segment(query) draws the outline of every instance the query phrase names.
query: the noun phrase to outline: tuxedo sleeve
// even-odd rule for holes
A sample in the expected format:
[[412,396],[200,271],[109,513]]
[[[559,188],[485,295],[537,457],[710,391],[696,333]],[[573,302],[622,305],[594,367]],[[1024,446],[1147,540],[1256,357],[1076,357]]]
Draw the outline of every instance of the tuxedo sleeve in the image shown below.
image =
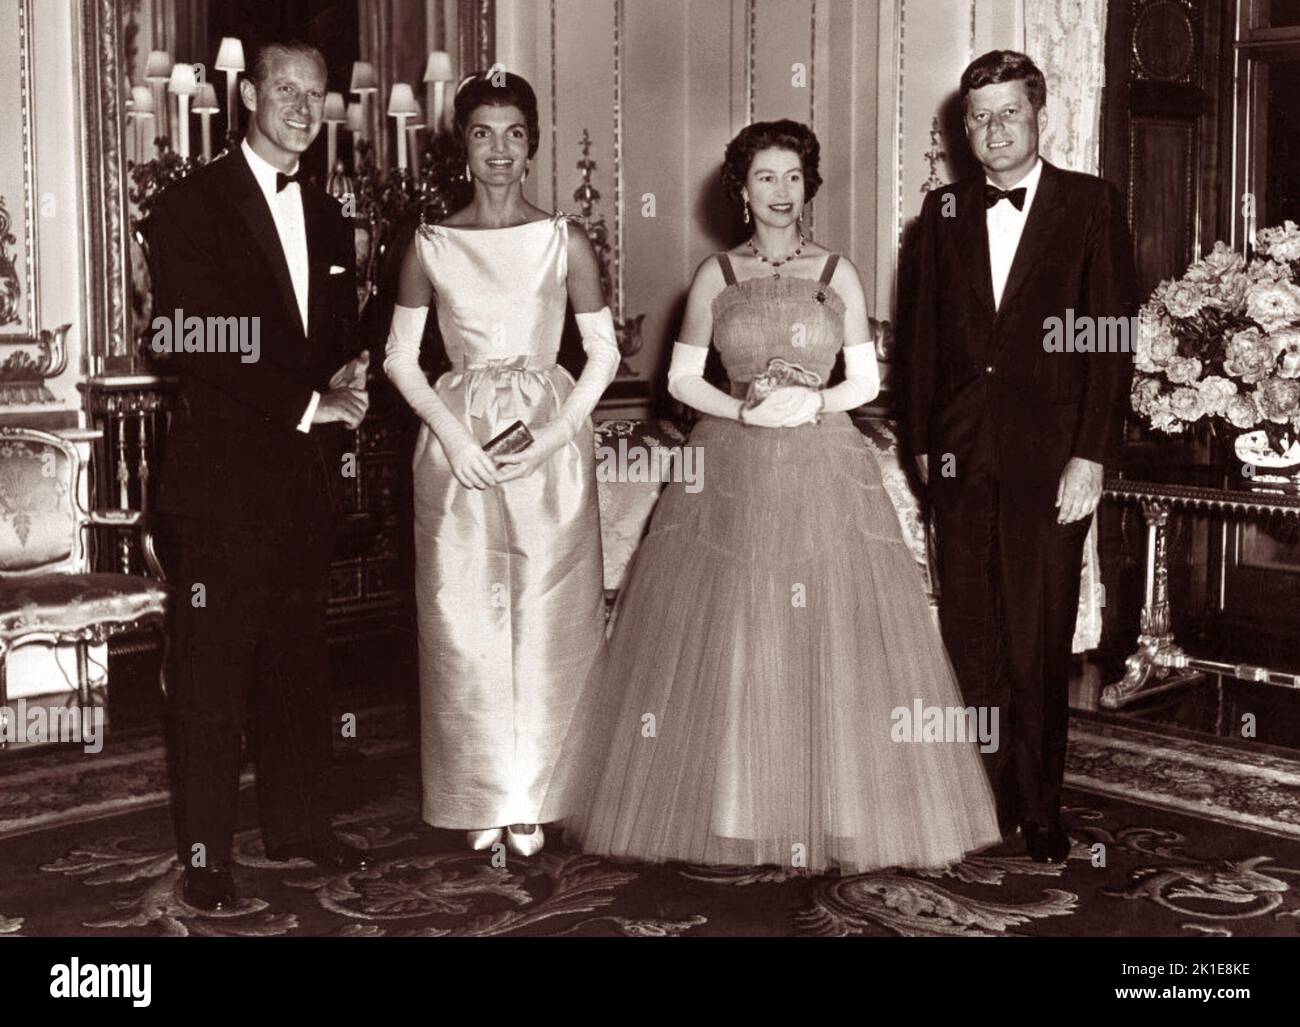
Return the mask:
[[[1124,216],[1121,196],[1111,183],[1102,182],[1101,196],[1093,214],[1086,242],[1085,286],[1087,293],[1087,313],[1095,318],[1129,318],[1137,312],[1137,285],[1131,238]],[[1072,455],[1100,463],[1113,459],[1120,445],[1127,406],[1126,400],[1132,371],[1132,356],[1129,352],[1097,353],[1084,355],[1084,388],[1081,413]],[[1126,331],[1120,338],[1129,338]],[[1130,347],[1137,340],[1129,339]]]
[[[150,215],[150,268],[154,283],[155,317],[172,317],[179,309],[185,318],[229,317],[238,314],[244,305],[233,295],[229,276],[222,264],[213,211],[191,190],[172,189],[160,195]],[[191,376],[288,429],[295,431],[315,392],[310,385],[297,381],[262,358],[245,363],[239,351],[185,353],[179,343],[185,325],[173,325],[172,365],[182,374]]]
[[939,331],[937,303],[937,221],[941,191],[931,191],[925,199],[917,225],[915,246],[903,270],[897,304],[899,325],[897,334],[905,386],[906,407],[903,415],[904,447],[914,455],[929,453],[929,426],[934,400],[938,367]]

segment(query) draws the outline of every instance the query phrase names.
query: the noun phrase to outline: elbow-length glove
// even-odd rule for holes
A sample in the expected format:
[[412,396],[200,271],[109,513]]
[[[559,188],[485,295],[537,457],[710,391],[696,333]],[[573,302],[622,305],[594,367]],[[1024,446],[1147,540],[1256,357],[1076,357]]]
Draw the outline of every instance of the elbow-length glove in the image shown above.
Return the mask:
[[536,447],[537,458],[543,459],[577,437],[589,420],[603,393],[615,376],[620,358],[611,310],[607,306],[595,312],[579,313],[575,315],[587,361],[571,392],[563,402],[555,418],[534,432],[534,443],[529,449]]

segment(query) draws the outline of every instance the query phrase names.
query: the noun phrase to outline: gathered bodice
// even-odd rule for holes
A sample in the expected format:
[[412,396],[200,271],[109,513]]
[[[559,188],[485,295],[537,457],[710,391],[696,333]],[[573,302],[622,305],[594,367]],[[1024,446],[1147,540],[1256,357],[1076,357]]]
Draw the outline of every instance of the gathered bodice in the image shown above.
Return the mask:
[[561,339],[567,298],[567,216],[558,214],[550,218],[511,227],[492,229],[465,229],[436,225],[422,225],[417,234],[417,255],[436,293],[436,311],[444,343],[454,368],[510,361],[540,368],[554,365]]
[[763,372],[775,356],[819,374],[826,383],[844,340],[844,301],[830,285],[816,279],[762,276],[730,283],[713,299],[713,340],[734,389],[741,387]]

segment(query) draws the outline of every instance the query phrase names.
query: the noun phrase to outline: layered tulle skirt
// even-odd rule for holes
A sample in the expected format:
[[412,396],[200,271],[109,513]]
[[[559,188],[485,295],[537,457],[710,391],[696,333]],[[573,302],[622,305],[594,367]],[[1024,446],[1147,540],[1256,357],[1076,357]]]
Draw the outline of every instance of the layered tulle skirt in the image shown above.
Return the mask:
[[688,444],[697,448],[698,486],[667,484],[619,596],[608,645],[588,677],[544,803],[543,819],[564,821],[567,835],[587,852],[644,859],[858,871],[889,866],[942,866],[999,839],[994,803],[974,741],[920,737],[914,714],[936,707],[956,711],[962,702],[927,599],[921,570],[904,542],[873,455],[846,415],[837,414],[817,426],[773,430],[707,417],[697,425]]

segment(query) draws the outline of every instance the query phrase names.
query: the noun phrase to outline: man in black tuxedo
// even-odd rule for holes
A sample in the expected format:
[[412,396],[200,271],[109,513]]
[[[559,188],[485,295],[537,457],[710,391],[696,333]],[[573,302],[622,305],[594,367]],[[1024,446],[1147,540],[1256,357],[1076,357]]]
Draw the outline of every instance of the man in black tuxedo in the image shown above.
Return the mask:
[[1022,830],[1028,850],[1037,859],[1058,863],[1068,856],[1070,842],[1059,821],[1068,721],[1067,686],[1081,575],[1082,549],[1102,488],[1103,466],[1121,440],[1132,356],[1125,352],[1081,352],[1049,331],[1053,318],[1078,326],[1087,318],[1129,317],[1137,308],[1132,246],[1118,192],[1099,178],[1058,169],[1038,156],[1038,137],[1046,121],[1044,76],[1025,54],[996,50],[973,61],[961,78],[965,132],[984,173],[928,194],[919,220],[914,281],[900,293],[900,341],[909,365],[905,432],[922,480],[927,481],[936,525],[942,633],[967,703],[999,709],[1000,745],[985,757],[1005,839]]
[[356,428],[365,414],[367,353],[359,353],[353,234],[337,202],[297,180],[299,156],[320,132],[327,72],[320,52],[299,42],[262,44],[240,89],[250,124],[243,144],[160,194],[149,218],[150,261],[155,290],[154,350],[169,353],[180,383],[164,454],[159,496],[164,564],[174,591],[170,675],[177,772],[177,839],[187,903],[207,911],[229,906],[237,897],[229,868],[245,733],[257,759],[259,815],[266,852],[274,860],[301,858],[338,869],[363,866],[365,857],[332,834],[328,788],[332,744],[324,630],[338,479],[346,473],[343,428]]

